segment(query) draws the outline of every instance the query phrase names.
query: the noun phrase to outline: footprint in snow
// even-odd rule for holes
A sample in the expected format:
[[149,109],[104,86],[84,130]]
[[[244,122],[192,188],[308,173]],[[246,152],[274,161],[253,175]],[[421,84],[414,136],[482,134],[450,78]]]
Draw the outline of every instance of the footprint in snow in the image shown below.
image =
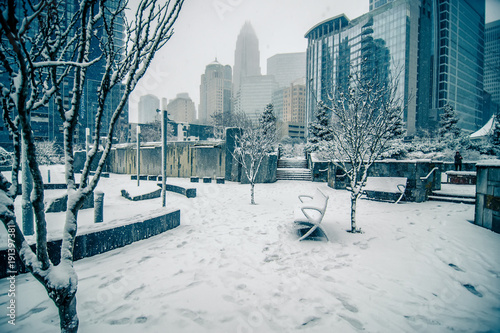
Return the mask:
[[126,325],[130,323],[130,318],[123,318],[119,319],[113,319],[108,321],[109,324],[112,325]]
[[138,262],[138,264],[139,264],[146,261],[153,258],[151,257],[153,256],[145,256],[141,258]]
[[136,288],[129,292],[124,296],[125,301],[126,300],[130,299],[133,295],[138,293],[142,290],[145,289],[145,285],[144,284],[140,286],[141,287]]
[[369,247],[368,243],[365,242],[363,243],[359,241],[358,242],[354,242],[353,245],[358,245],[360,249],[361,249],[365,250],[369,248]]
[[359,311],[357,307],[353,305],[342,299],[339,299],[339,300],[342,304],[344,307],[344,308],[353,313],[357,313]]
[[105,288],[112,284],[117,282],[121,280],[122,278],[122,276],[118,276],[116,277],[111,280],[109,280],[109,281],[98,286],[99,289]]
[[482,293],[478,292],[475,287],[470,284],[463,284],[464,287],[470,292],[475,295],[479,297],[483,297]]
[[345,320],[355,328],[355,329],[362,330],[364,329],[362,323],[359,321],[353,318],[351,318],[347,316],[343,315],[339,315],[341,318]]
[[459,267],[452,263],[447,264],[452,268],[456,270],[457,271],[465,272],[463,271],[465,270],[463,270]]

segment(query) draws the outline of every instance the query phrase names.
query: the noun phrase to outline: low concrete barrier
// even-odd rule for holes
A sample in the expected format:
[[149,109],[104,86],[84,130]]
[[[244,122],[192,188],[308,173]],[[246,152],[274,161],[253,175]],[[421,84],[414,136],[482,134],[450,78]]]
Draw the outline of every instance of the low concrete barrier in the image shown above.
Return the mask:
[[[172,192],[184,195],[188,198],[195,198],[196,196],[196,188],[185,188],[183,187],[170,184],[166,184],[166,190]],[[162,184],[158,184],[158,186],[162,187]]]
[[[91,231],[76,236],[74,250],[74,260],[80,259],[103,253],[118,248],[128,245],[140,240],[146,239],[172,229],[180,225],[180,210],[176,210],[163,214],[147,218],[141,221],[134,222],[103,230]],[[62,241],[60,239],[47,242],[48,248],[49,256],[53,263],[57,265],[60,261],[60,249]],[[9,269],[9,273],[7,276],[8,268],[8,253],[6,248],[0,251],[0,278],[10,276],[12,269]],[[15,258],[16,274],[26,273],[27,271],[16,252]],[[32,245],[32,249],[36,250],[36,245]]]
[[[46,203],[46,208],[45,212],[48,213],[53,213],[62,212],[66,211],[67,207],[67,203],[68,197],[67,193],[60,197],[49,200]],[[94,208],[94,195],[95,194],[91,193],[86,198],[81,208],[79,209],[85,209]]]
[[161,195],[161,189],[156,190],[152,192],[136,196],[131,196],[126,190],[122,189],[121,192],[122,197],[123,197],[129,200],[134,201],[148,200],[150,199],[159,198]]

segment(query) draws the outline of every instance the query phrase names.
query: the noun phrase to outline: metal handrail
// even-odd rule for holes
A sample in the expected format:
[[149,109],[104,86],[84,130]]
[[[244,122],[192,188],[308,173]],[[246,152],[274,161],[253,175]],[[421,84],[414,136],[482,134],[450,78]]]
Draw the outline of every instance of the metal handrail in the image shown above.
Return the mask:
[[422,181],[426,180],[431,176],[433,172],[439,170],[439,168],[438,167],[434,167],[429,173],[428,175],[424,177],[420,177],[420,181],[421,179]]

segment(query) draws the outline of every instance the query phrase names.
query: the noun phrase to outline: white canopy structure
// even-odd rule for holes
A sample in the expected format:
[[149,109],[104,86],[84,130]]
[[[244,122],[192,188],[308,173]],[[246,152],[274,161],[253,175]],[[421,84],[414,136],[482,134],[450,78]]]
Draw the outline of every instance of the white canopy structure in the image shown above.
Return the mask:
[[482,128],[475,132],[470,135],[470,139],[472,140],[476,140],[487,139],[488,136],[492,133],[493,127],[495,123],[495,116],[492,116],[490,119]]

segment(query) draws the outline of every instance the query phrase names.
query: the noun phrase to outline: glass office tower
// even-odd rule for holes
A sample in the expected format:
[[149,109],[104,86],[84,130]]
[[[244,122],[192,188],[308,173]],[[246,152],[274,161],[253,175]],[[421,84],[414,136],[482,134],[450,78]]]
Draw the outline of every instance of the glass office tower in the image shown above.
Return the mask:
[[416,99],[411,96],[417,89],[418,33],[418,20],[412,19],[418,16],[418,6],[415,1],[403,1],[390,3],[351,21],[343,14],[320,23],[309,30],[305,36],[308,40],[307,57],[307,91],[306,108],[308,121],[313,121],[317,102],[321,100],[328,103],[329,96],[334,96],[338,90],[347,86],[350,74],[354,71],[377,72],[379,79],[391,80],[398,76],[398,93],[408,102],[403,115],[409,133],[415,133]]
[[440,109],[449,103],[455,109],[460,120],[458,125],[464,130],[475,131],[483,125],[483,83],[485,2],[474,0],[441,0],[433,2],[434,26],[433,73],[433,86],[432,90],[433,96],[432,105],[434,109]]
[[405,101],[405,107],[403,116],[409,137],[421,131],[435,131],[438,125],[440,113],[445,104],[450,104],[455,108],[460,119],[459,126],[467,131],[474,131],[482,126],[484,42],[484,1],[450,0],[396,0],[394,1],[370,1],[370,12],[350,21],[345,15],[340,15],[322,22],[310,29],[305,36],[308,40],[307,55],[307,120],[313,121],[317,100],[327,101],[338,89],[347,85],[350,72],[363,70],[360,63],[368,63],[371,72],[376,72],[379,78],[385,77],[389,80],[399,77],[398,92]]

